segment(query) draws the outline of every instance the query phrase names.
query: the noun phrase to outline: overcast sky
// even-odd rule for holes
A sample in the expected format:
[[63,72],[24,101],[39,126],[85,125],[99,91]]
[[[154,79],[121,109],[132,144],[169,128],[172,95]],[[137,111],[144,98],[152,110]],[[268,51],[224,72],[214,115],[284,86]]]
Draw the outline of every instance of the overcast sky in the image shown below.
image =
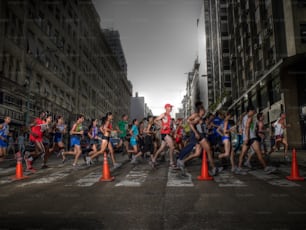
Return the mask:
[[195,59],[197,55],[197,34],[196,21],[200,14],[202,0],[165,0],[161,1],[157,0],[93,0],[96,8],[101,18],[101,23],[103,28],[112,28],[120,32],[121,40],[128,66],[128,79],[133,83],[133,96],[137,91],[140,96],[145,96],[145,101],[155,116],[164,112],[164,103],[170,103],[175,106],[174,112],[181,106],[181,102],[185,93],[187,75],[185,73],[191,71]]

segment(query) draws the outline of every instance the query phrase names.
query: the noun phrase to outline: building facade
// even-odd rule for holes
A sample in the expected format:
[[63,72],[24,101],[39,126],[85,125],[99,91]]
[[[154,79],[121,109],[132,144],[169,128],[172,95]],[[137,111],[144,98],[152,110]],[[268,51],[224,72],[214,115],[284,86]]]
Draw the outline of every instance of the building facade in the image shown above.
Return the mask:
[[211,110],[215,110],[220,103],[224,98],[226,96],[231,94],[231,72],[229,58],[230,58],[229,49],[229,31],[227,13],[228,8],[227,7],[226,0],[219,0],[213,1],[207,0],[203,0],[203,3],[200,16],[197,22],[198,34],[198,62],[199,66],[198,70],[199,74],[200,94],[200,98],[204,103],[205,107]]
[[230,34],[230,60],[232,75],[232,97],[228,108],[235,110],[237,117],[245,111],[248,104],[253,104],[258,110],[263,112],[266,118],[265,122],[268,128],[279,116],[280,112],[285,111],[287,115],[287,122],[292,126],[286,130],[290,147],[306,147],[305,122],[305,116],[306,96],[305,92],[306,84],[305,64],[306,42],[306,5],[305,1],[295,0],[227,0],[228,12],[228,23]]
[[103,33],[107,42],[111,49],[113,54],[117,60],[123,73],[127,75],[127,64],[124,53],[123,48],[121,42],[119,31],[115,30],[105,29],[103,29]]
[[139,119],[137,120],[141,121],[149,115],[153,115],[151,110],[147,105],[145,102],[145,98],[141,96],[138,95],[138,92],[136,92],[134,97],[131,97],[131,105],[129,118],[131,122],[134,119]]
[[94,118],[99,118],[108,111],[112,111],[116,117],[120,118],[121,113],[128,113],[130,108],[130,98],[132,94],[132,87],[126,75],[122,74],[120,65],[113,55],[100,27],[100,19],[91,1],[87,0],[61,1],[40,1],[36,0],[14,1],[7,0],[0,2],[0,99],[0,117],[7,115],[11,116],[14,125],[26,125],[39,111],[46,110],[55,115],[64,115],[66,120],[74,120],[76,114],[83,113],[87,119]]

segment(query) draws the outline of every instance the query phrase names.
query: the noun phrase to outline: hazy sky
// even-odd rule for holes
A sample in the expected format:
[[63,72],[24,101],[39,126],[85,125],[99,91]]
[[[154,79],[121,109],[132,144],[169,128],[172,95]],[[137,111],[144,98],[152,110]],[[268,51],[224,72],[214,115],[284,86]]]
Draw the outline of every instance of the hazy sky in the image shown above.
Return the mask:
[[133,83],[133,96],[137,91],[140,96],[144,96],[146,102],[155,115],[158,115],[164,111],[164,103],[170,103],[174,105],[174,112],[181,106],[181,102],[185,93],[187,75],[185,73],[191,71],[195,59],[197,55],[197,34],[196,21],[200,14],[202,0],[165,0],[161,1],[157,0],[93,0],[96,8],[101,18],[101,23],[103,28],[112,28],[120,32],[121,40],[128,66],[128,79]]

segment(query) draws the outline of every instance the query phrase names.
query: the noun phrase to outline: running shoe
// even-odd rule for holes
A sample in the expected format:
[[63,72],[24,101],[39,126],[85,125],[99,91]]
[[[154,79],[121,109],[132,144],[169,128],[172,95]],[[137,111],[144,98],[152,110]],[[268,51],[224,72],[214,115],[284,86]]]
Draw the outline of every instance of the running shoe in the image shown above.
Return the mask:
[[214,167],[211,172],[212,177],[213,176],[217,176],[216,175],[223,171],[223,167]]
[[73,163],[72,165],[74,170],[75,169],[76,170],[81,168],[81,166],[80,165],[76,163],[76,164]]
[[245,166],[250,169],[252,169],[252,166],[250,162],[249,161],[245,161],[244,166]]
[[183,160],[178,159],[177,162],[177,166],[182,169],[182,168],[186,168],[185,167]]
[[268,167],[265,167],[264,171],[268,174],[275,172],[277,169],[276,168],[271,166],[266,166]]
[[113,168],[115,169],[120,167],[121,165],[121,163],[114,163]]
[[217,174],[217,168],[215,166],[211,171],[211,176],[216,176]]
[[180,169],[176,164],[172,163],[168,166],[173,170],[180,170]]
[[290,162],[290,159],[288,155],[287,154],[284,158],[285,163],[286,162]]
[[222,167],[217,167],[218,173],[221,173],[222,172],[224,168]]
[[93,163],[90,157],[87,156],[86,158],[86,162],[87,166],[89,166]]
[[149,162],[149,163],[153,170],[154,169],[155,169],[157,165],[156,162],[152,161]]
[[132,164],[136,164],[137,163],[137,159],[134,157],[133,157],[130,163]]
[[247,173],[247,171],[241,168],[237,168],[236,167],[235,174],[242,175],[246,175]]

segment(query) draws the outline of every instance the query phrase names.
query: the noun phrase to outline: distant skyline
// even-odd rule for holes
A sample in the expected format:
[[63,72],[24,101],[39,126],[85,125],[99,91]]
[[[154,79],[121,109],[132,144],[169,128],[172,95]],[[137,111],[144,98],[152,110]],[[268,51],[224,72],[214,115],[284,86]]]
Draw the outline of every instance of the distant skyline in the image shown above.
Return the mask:
[[148,106],[152,111],[154,115],[158,115],[164,112],[164,104],[169,103],[174,104],[173,114],[178,111],[178,107],[181,107],[181,102],[185,93],[187,75],[186,73],[191,71],[195,60],[197,56],[197,28],[196,23],[199,16],[202,4],[202,0],[166,0],[162,1],[140,0],[92,0],[100,16],[102,28],[114,29],[119,31],[128,67],[128,79],[133,83],[133,97],[137,91],[139,96],[143,96]]

